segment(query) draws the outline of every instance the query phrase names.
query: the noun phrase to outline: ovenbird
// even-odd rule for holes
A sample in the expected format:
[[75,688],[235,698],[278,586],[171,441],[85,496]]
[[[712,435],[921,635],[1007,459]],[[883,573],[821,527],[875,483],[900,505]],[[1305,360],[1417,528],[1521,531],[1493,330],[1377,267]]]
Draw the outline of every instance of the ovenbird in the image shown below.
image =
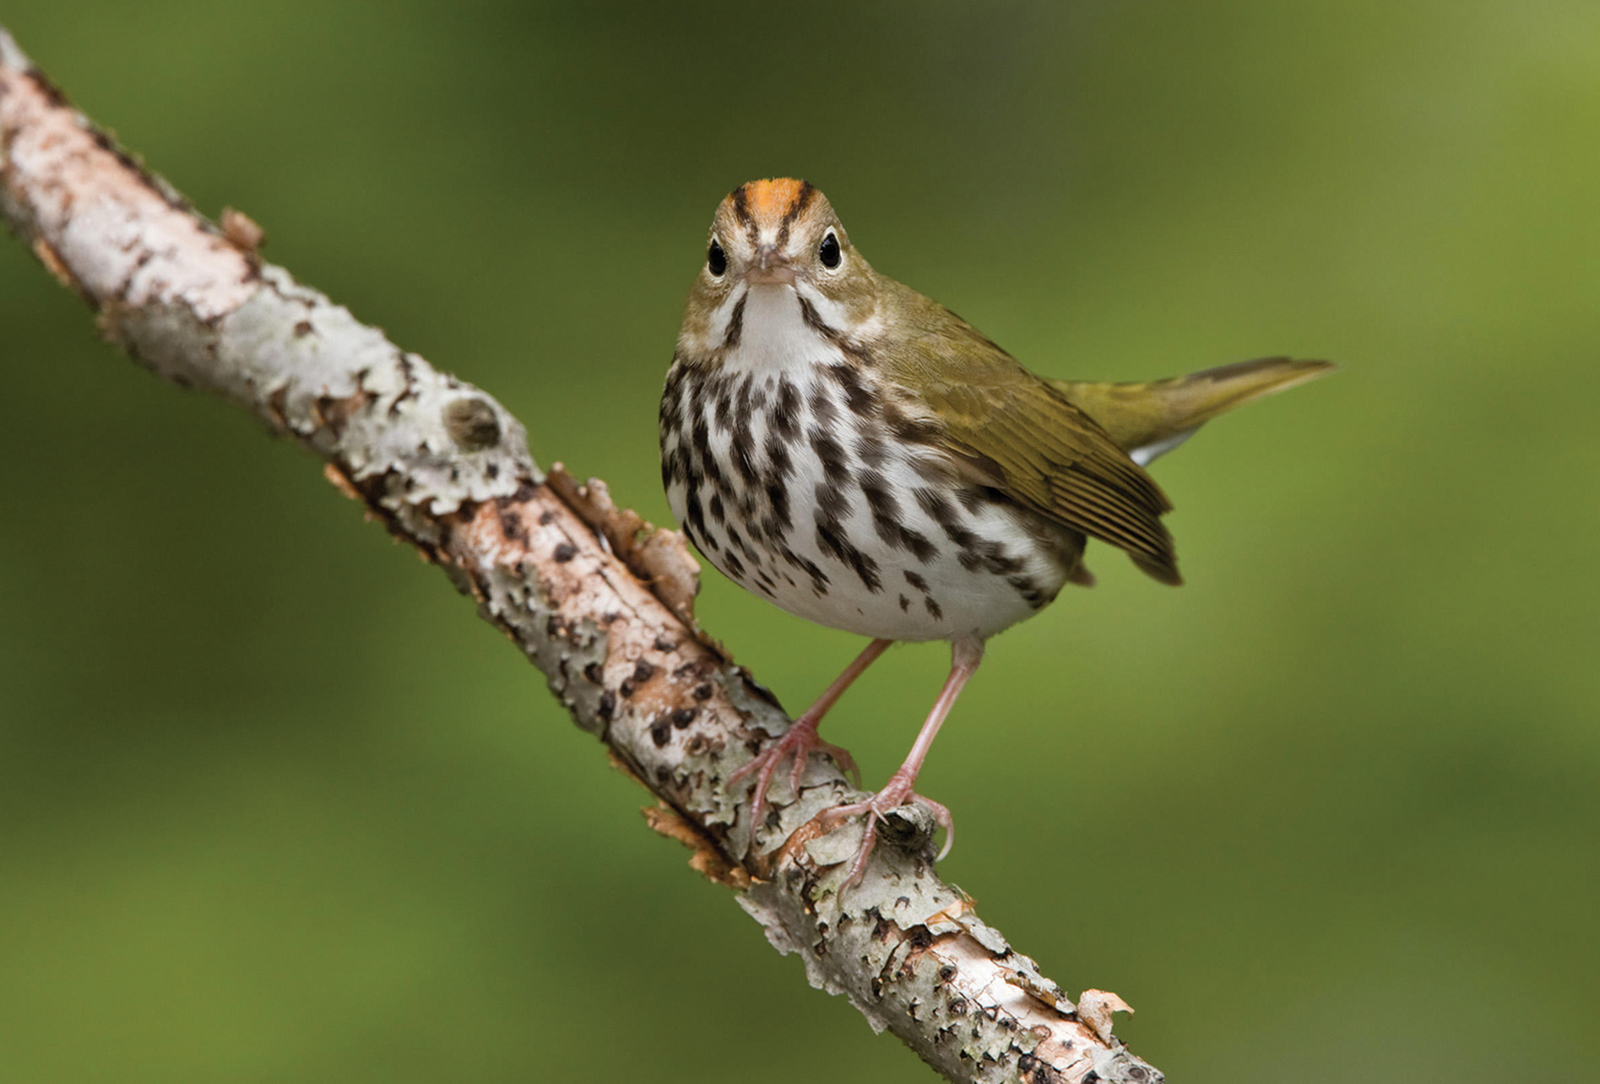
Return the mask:
[[856,250],[825,196],[803,180],[750,181],[723,199],[714,216],[705,258],[691,292],[659,410],[663,480],[673,513],[700,551],[732,580],[801,618],[871,638],[865,650],[791,729],[729,780],[754,773],[753,818],[760,823],[768,782],[786,757],[796,793],[806,758],[819,749],[853,772],[850,755],[818,738],[817,724],[846,688],[894,641],[950,641],[953,667],[904,764],[870,800],[828,810],[823,828],[865,813],[865,839],[845,883],[859,879],[883,813],[911,800],[926,805],[945,829],[948,852],[952,822],[946,808],[913,792],[914,781],[937,731],[980,661],[987,638],[1041,610],[1069,582],[1093,583],[1081,560],[1088,537],[1119,547],[1160,583],[1180,584],[1172,539],[1160,520],[1171,504],[1143,467],[1218,413],[1325,373],[1328,363],[1275,358],[1239,363],[1155,383],[1113,384],[1049,380],[1036,376],[948,309],[874,270]]

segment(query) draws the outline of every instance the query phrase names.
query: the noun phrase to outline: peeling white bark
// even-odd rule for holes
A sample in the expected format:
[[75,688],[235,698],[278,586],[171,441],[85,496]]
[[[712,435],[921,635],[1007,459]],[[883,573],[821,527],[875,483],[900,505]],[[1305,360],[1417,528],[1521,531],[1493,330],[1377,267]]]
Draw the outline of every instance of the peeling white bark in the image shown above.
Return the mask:
[[790,722],[757,684],[694,629],[688,611],[697,572],[680,539],[615,509],[600,486],[579,487],[559,472],[547,479],[529,455],[523,427],[490,396],[410,354],[249,249],[260,232],[237,226],[223,232],[197,215],[166,183],[144,171],[60,97],[0,28],[0,212],[46,266],[94,307],[105,335],[166,380],[205,387],[249,409],[326,460],[329,477],[433,561],[539,666],[580,727],[594,734],[665,803],[650,819],[655,828],[695,848],[694,867],[731,887],[780,952],[799,954],[812,985],[850,998],[876,1030],[889,1030],[952,1081],[1156,1081],[1161,1077],[1110,1035],[1110,1012],[1121,1000],[1092,990],[1081,1019],[1072,1000],[972,912],[970,901],[937,877],[929,853],[933,826],[915,809],[889,824],[860,885],[841,896],[837,890],[859,841],[859,828],[819,835],[813,819],[823,808],[862,798],[831,765],[813,758],[798,795],[789,794],[780,773],[766,822],[751,835],[746,785],[728,792],[723,780]]

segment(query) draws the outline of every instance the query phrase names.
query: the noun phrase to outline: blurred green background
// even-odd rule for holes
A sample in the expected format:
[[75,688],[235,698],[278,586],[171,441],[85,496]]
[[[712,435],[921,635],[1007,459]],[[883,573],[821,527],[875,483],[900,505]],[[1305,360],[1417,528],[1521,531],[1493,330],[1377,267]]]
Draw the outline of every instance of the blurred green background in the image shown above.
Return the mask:
[[[1600,1075],[1600,597],[1592,556],[1600,523],[1596,348],[1600,340],[1600,8],[1589,0],[723,5],[32,3],[8,4],[0,19],[68,94],[212,215],[236,205],[268,229],[266,254],[437,364],[485,387],[528,423],[535,457],[607,478],[619,499],[667,522],[656,466],[655,402],[712,209],[727,189],[755,176],[801,174],[823,188],[874,265],[953,307],[1040,372],[1064,377],[1149,378],[1277,352],[1341,361],[1339,375],[1225,419],[1158,466],[1190,584],[1167,591],[1101,549],[1099,582],[1001,638],[935,749],[919,788],[955,808],[961,839],[942,870],[1068,989],[1112,988],[1140,1010],[1118,1032],[1176,1082],[1583,1079]],[[311,459],[226,404],[164,385],[97,340],[88,313],[14,242],[0,243],[0,453],[8,478],[0,526],[0,1079],[43,1082],[683,1080],[930,1080],[930,1071],[767,947],[757,926],[639,821],[644,797],[550,701],[540,676],[445,583],[333,492]],[[797,711],[861,645],[770,609],[709,572],[700,610],[710,629]],[[827,730],[880,782],[903,755],[947,665],[937,645],[896,650],[835,711]]]

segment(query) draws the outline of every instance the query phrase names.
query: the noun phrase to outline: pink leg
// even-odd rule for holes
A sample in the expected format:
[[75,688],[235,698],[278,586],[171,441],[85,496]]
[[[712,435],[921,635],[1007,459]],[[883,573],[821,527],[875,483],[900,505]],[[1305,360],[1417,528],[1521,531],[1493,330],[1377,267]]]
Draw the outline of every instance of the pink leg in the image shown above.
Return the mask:
[[915,793],[914,782],[939,729],[966,683],[976,671],[983,654],[983,641],[973,637],[954,641],[952,645],[952,667],[945,684],[905,761],[880,791],[867,801],[827,809],[818,819],[820,826],[830,830],[851,816],[866,813],[867,821],[862,845],[841,888],[847,888],[859,880],[875,844],[877,825],[884,813],[908,802],[917,802],[929,808],[946,832],[946,842],[938,857],[942,860],[953,844],[953,820],[947,808]]
[[765,809],[765,795],[772,777],[785,756],[793,759],[790,774],[791,791],[798,796],[800,781],[809,755],[814,751],[823,751],[859,783],[859,772],[851,755],[843,749],[819,739],[817,730],[822,718],[846,690],[894,641],[885,639],[873,640],[822,695],[779,740],[752,760],[730,774],[728,781],[730,786],[751,772],[757,772],[752,799],[751,825],[760,825]]

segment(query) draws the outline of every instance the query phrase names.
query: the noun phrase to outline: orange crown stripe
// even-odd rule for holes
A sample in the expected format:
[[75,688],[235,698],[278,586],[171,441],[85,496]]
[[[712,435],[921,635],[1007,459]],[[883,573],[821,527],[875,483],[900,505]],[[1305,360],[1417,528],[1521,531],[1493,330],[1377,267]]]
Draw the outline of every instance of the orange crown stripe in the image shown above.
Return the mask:
[[746,184],[732,196],[736,203],[742,191],[744,208],[755,222],[764,225],[778,222],[795,206],[809,187],[804,181],[790,178],[776,178],[751,181]]

